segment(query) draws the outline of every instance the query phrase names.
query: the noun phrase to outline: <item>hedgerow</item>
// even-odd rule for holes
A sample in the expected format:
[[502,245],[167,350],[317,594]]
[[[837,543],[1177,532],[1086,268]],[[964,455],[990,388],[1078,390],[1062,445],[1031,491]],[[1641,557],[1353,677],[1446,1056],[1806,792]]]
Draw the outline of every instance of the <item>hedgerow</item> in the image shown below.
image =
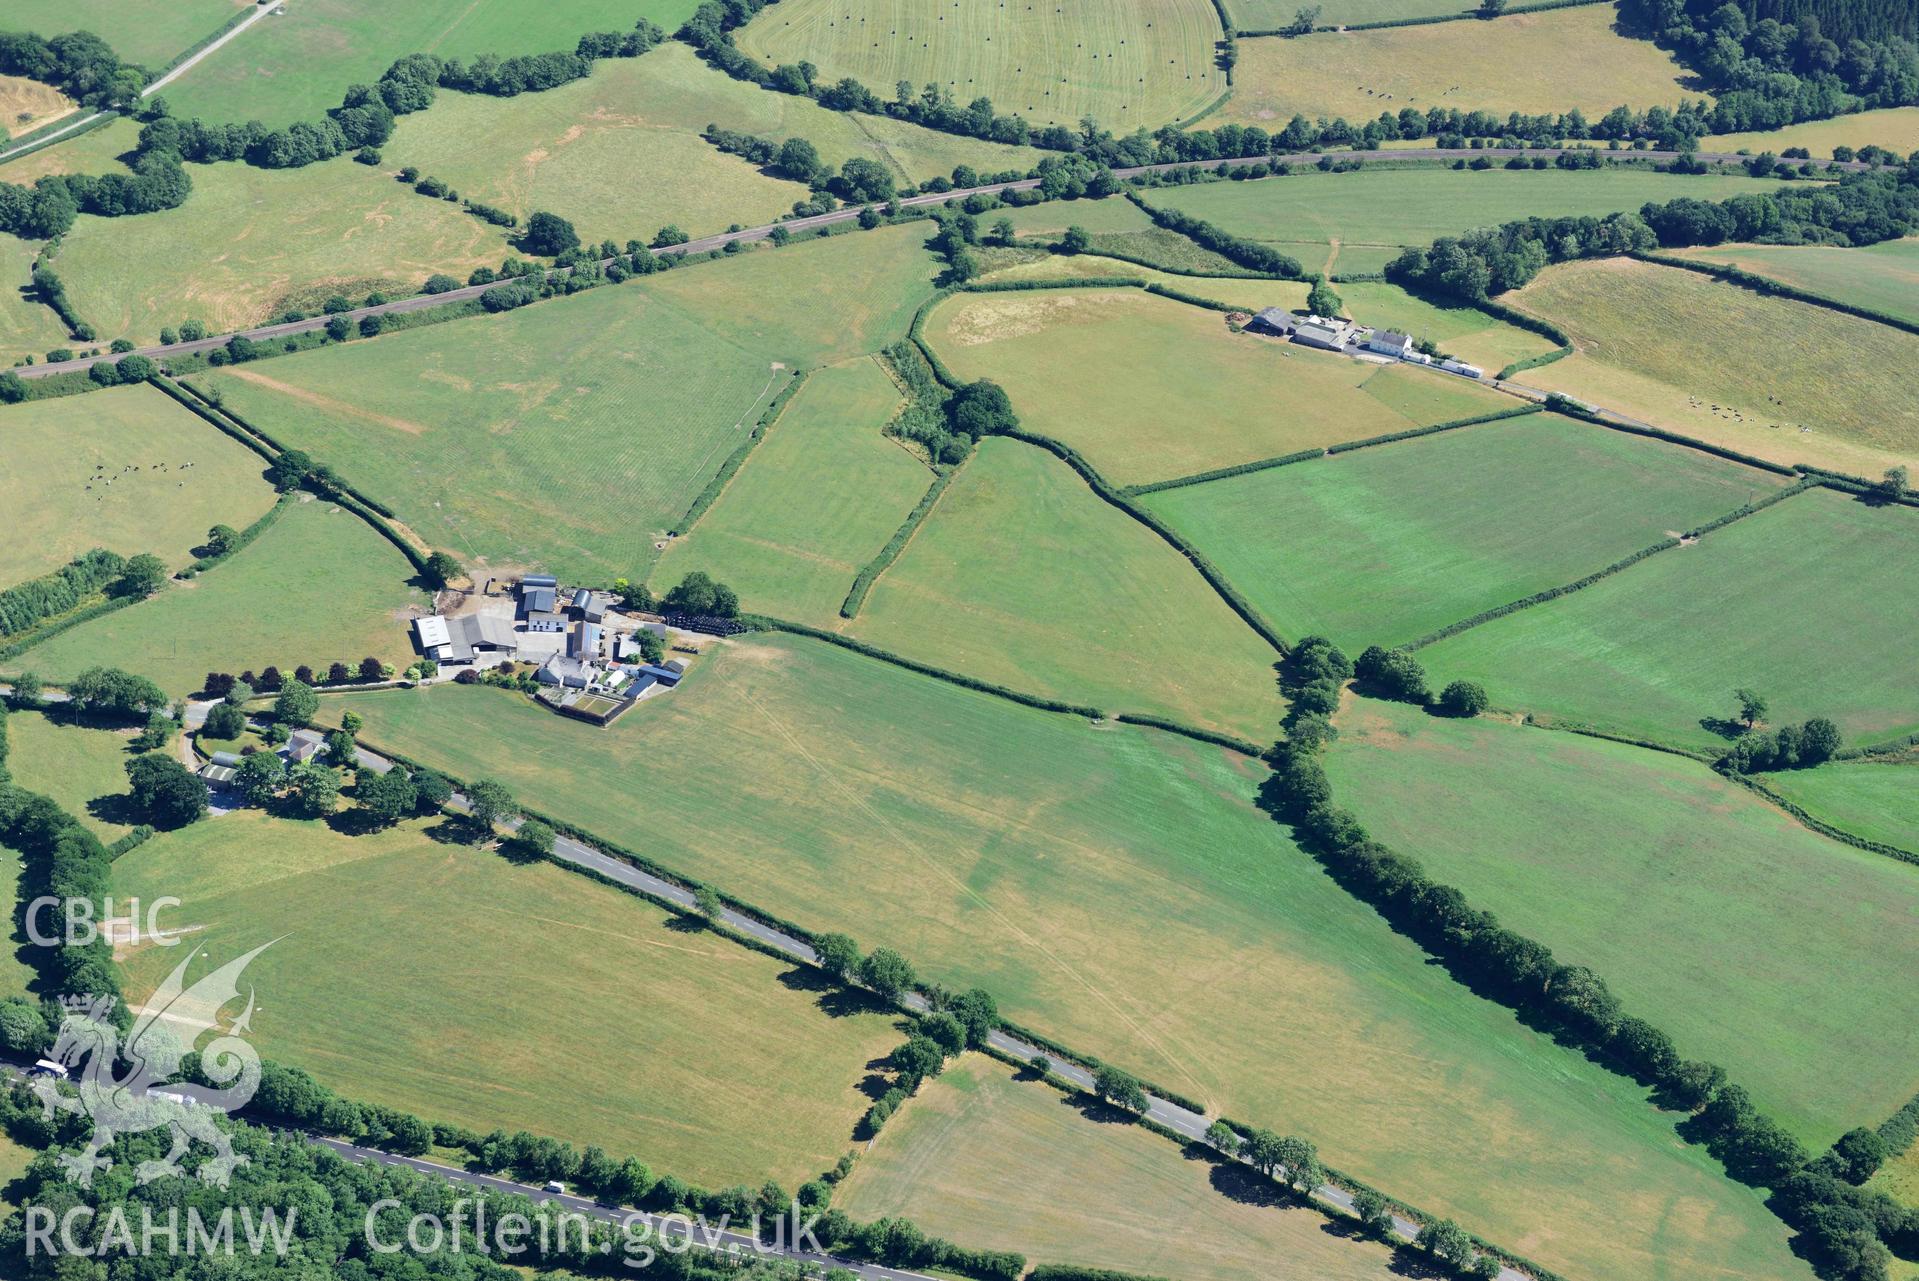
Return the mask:
[[669,532],[671,537],[679,537],[690,531],[715,501],[808,378],[810,371],[802,369],[795,371],[787,383],[768,405],[745,440],[737,447],[692,503],[676,527]]
[[1543,405],[1530,404],[1467,418],[1448,421],[1369,438],[1336,444],[1323,451],[1329,456],[1450,431],[1466,427],[1543,412]]
[[12,636],[27,631],[43,621],[74,609],[89,597],[104,590],[126,567],[126,558],[106,549],[94,549],[74,559],[60,569],[0,591],[0,637]]

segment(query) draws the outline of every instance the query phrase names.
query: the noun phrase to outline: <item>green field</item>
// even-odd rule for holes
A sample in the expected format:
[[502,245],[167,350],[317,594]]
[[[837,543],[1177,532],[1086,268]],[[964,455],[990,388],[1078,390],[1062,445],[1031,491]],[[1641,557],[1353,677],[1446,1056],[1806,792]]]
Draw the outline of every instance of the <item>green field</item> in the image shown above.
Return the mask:
[[[1461,0],[1329,0],[1320,6],[1321,14],[1317,25],[1328,26],[1453,14],[1464,15],[1467,8]],[[1227,7],[1239,31],[1274,30],[1284,28],[1293,22],[1300,6],[1293,0],[1227,0]]]
[[608,731],[565,720],[503,692],[453,686],[327,701],[363,714],[367,742],[420,757],[462,776],[497,775],[525,800],[817,929],[848,929],[867,946],[890,944],[947,987],[987,986],[1008,1016],[1245,1119],[1314,1138],[1328,1161],[1572,1275],[1624,1278],[1807,1277],[1757,1194],[1731,1184],[1627,1083],[1521,1026],[1503,1008],[1475,999],[1328,878],[1252,805],[1264,771],[1217,749],[1166,735],[1031,711],[808,641],[751,637],[719,645],[671,697],[646,700]]
[[768,175],[741,158],[721,153],[699,136],[709,122],[779,140],[796,136],[812,140],[824,160],[835,167],[854,155],[886,161],[902,185],[949,174],[961,162],[986,172],[1031,168],[1042,152],[962,139],[890,119],[829,111],[805,98],[766,92],[705,66],[687,45],[672,43],[637,59],[607,60],[582,82],[510,99],[447,93],[431,110],[404,117],[383,154],[391,165],[407,164],[446,181],[465,196],[525,215],[539,208],[571,218],[587,240],[649,238],[662,224],[675,223],[694,235],[773,221],[810,194],[805,185]]
[[[0,364],[13,364],[32,354],[38,360],[48,351],[70,342],[67,329],[52,309],[37,299],[31,285],[33,264],[41,248],[38,243],[7,236],[0,239]],[[0,169],[0,181],[12,177],[8,171]]]
[[1392,284],[1360,282],[1332,286],[1346,304],[1345,313],[1362,324],[1399,331],[1434,342],[1444,352],[1495,373],[1512,363],[1555,350],[1550,340],[1497,319],[1474,307],[1446,306],[1412,295]]
[[136,148],[141,125],[129,118],[116,115],[108,122],[0,165],[0,181],[30,186],[40,177],[51,174],[83,173],[96,175],[128,171],[120,158]]
[[141,386],[108,389],[83,397],[30,402],[10,408],[0,418],[0,453],[7,461],[7,481],[0,488],[9,538],[0,546],[0,588],[51,571],[96,546],[129,556],[152,551],[173,567],[185,566],[216,522],[243,528],[270,508],[275,495],[262,478],[262,460],[160,393]]
[[164,91],[176,117],[238,122],[257,119],[274,126],[318,118],[340,103],[349,84],[374,82],[397,58],[420,52],[469,61],[486,53],[505,57],[571,49],[585,32],[630,30],[639,17],[647,17],[673,32],[696,7],[696,0],[571,0],[563,4],[530,7],[515,0],[411,0],[401,7],[368,0],[301,0],[232,41]]
[[1144,483],[1505,408],[1508,399],[1453,377],[1400,365],[1382,366],[1228,330],[1221,314],[1135,291],[1055,291],[955,296],[935,310],[926,323],[927,338],[961,379],[993,378],[1006,388],[1025,428],[1055,437],[1079,449],[1107,479],[1119,485]]
[[234,407],[277,437],[329,460],[397,511],[424,538],[495,574],[536,565],[571,579],[643,578],[662,532],[674,524],[796,368],[873,351],[905,332],[913,307],[933,290],[925,227],[909,226],[705,263],[501,315],[451,322],[227,371],[209,379]]
[[1234,122],[1278,130],[1294,117],[1342,117],[1357,124],[1403,108],[1485,110],[1502,117],[1510,112],[1549,113],[1579,108],[1595,120],[1615,106],[1672,107],[1698,95],[1683,85],[1684,73],[1673,57],[1650,42],[1616,34],[1616,9],[1592,4],[1549,12],[1509,15],[1495,22],[1464,22],[1285,38],[1242,40],[1231,99],[1209,123]]
[[394,547],[353,514],[319,500],[292,504],[275,524],[229,561],[188,582],[171,584],[156,597],[70,629],[12,660],[11,670],[31,669],[48,679],[70,677],[95,664],[118,667],[154,679],[169,695],[184,695],[199,689],[208,671],[237,672],[276,665],[289,672],[300,663],[323,667],[335,661],[354,663],[367,654],[405,665],[412,652],[405,621],[428,600],[422,592],[407,585],[413,569]]
[[1473,615],[1584,576],[1676,532],[1686,531],[1784,485],[1782,478],[1703,455],[1555,416],[1534,415],[1146,495],[1143,503],[1193,542],[1286,635],[1324,634],[1355,654],[1370,644],[1401,645]]
[[1018,113],[1035,127],[1058,124],[1073,128],[1088,114],[1119,134],[1190,119],[1226,92],[1226,78],[1215,62],[1215,45],[1223,33],[1210,0],[1060,0],[1052,6],[939,5],[902,0],[782,0],[735,34],[738,47],[766,64],[814,62],[824,82],[851,76],[889,100],[898,81],[909,81],[916,93],[930,81],[961,105],[986,96],[1001,113]]
[[1576,355],[1526,373],[1524,381],[1781,463],[1807,462],[1874,477],[1894,462],[1919,465],[1919,400],[1911,396],[1905,372],[1919,361],[1919,336],[1834,311],[1761,294],[1688,271],[1617,258],[1562,264],[1504,300],[1557,323],[1573,336]]
[[[273,819],[247,809],[162,835],[115,863],[117,894],[182,899],[167,922],[204,927],[191,940],[219,961],[278,938],[246,973],[258,996],[252,1038],[266,1056],[305,1068],[340,1093],[480,1130],[523,1128],[644,1160],[654,1171],[710,1186],[776,1179],[790,1188],[836,1161],[869,1100],[857,1089],[869,1062],[900,1040],[888,1016],[831,1017],[817,1007],[819,995],[780,982],[787,965],[703,932],[680,929],[651,904],[550,865],[517,866],[495,854],[433,839],[418,821],[378,834],[343,837],[323,823]],[[182,959],[177,949],[149,946],[124,960],[129,995],[148,992]],[[720,1026],[752,1028],[754,1035],[719,1035]]]
[[1919,325],[1919,238],[1908,238],[1862,247],[1738,245],[1703,247],[1679,251],[1682,256],[1716,264],[1729,265],[1856,306],[1877,310]]
[[1582,591],[1461,633],[1419,653],[1438,683],[1461,677],[1483,682],[1495,704],[1688,746],[1713,747],[1724,742],[1699,722],[1733,712],[1732,688],[1751,687],[1768,696],[1775,724],[1826,716],[1837,722],[1851,743],[1877,742],[1919,730],[1919,674],[1907,659],[1909,636],[1919,616],[1901,575],[1919,552],[1919,512],[1871,508],[1829,490],[1805,493],[1706,537],[1695,546],[1665,552]]
[[124,765],[132,757],[129,734],[53,720],[43,714],[16,711],[7,721],[8,752],[7,767],[17,785],[51,797],[104,841],[112,842],[132,829],[131,816],[111,801],[125,797],[129,787]]
[[1442,718],[1402,705],[1361,700],[1353,704],[1326,764],[1337,798],[1385,845],[1421,860],[1431,877],[1455,887],[1510,928],[1549,946],[1562,963],[1588,965],[1604,978],[1628,1011],[1669,1032],[1681,1056],[1719,1063],[1767,1111],[1816,1151],[1853,1126],[1896,1111],[1919,1087],[1919,993],[1902,979],[1919,963],[1919,878],[1909,866],[1823,838],[1701,763],[1585,736]]
[[[1915,1145],[1898,1157],[1888,1162],[1868,1185],[1871,1189],[1884,1191],[1909,1206],[1919,1207],[1919,1145]],[[1893,1268],[1901,1267],[1901,1261],[1894,1259]],[[1893,1272],[1895,1278],[1901,1275],[1897,1272]]]
[[1852,835],[1919,853],[1919,769],[1908,759],[1897,761],[1861,761],[1830,763],[1815,769],[1787,771],[1766,776],[1764,781],[1774,790],[1805,809],[1816,818]]
[[839,607],[859,570],[883,547],[935,478],[932,470],[899,443],[880,432],[903,400],[891,377],[872,359],[818,370],[692,533],[671,545],[651,575],[656,590],[664,591],[690,571],[701,568],[738,591],[747,609],[820,625],[837,623]]
[[131,6],[126,0],[65,0],[57,5],[38,0],[0,0],[0,30],[34,32],[48,37],[78,30],[92,31],[108,41],[122,59],[141,64],[156,73],[193,46],[214,35],[245,6],[242,0],[151,0]]
[[1792,125],[1773,131],[1710,136],[1699,140],[1702,151],[1780,151],[1787,147],[1803,147],[1820,159],[1829,158],[1835,145],[1845,145],[1857,148],[1874,144],[1905,155],[1919,146],[1919,106],[1873,110]]
[[195,317],[217,332],[265,323],[290,308],[315,309],[334,292],[358,299],[373,290],[412,293],[435,271],[465,277],[474,266],[499,263],[510,251],[500,230],[460,211],[457,206],[418,195],[375,170],[344,157],[294,170],[268,170],[237,163],[193,167],[194,192],[181,208],[131,217],[81,216],[54,262],[78,312],[98,329],[102,340],[125,336],[141,343],[155,342],[161,329]]
[[1050,453],[1015,441],[987,440],[945,493],[898,560],[878,581],[849,633],[896,652],[1020,690],[1112,711],[1153,714],[1262,741],[1271,738],[1283,709],[1270,673],[1277,656],[1162,539],[1095,496],[1077,474]]
[[1393,1257],[1383,1245],[1339,1238],[1318,1212],[1259,1197],[1255,1179],[1215,1188],[1216,1167],[1141,1129],[1081,1114],[1080,1101],[1041,1084],[1015,1080],[1004,1065],[971,1055],[954,1063],[899,1112],[836,1194],[835,1204],[860,1221],[902,1215],[930,1232],[985,1248],[1021,1251],[1038,1262],[1063,1262],[1179,1276],[1184,1281],[1241,1281],[1254,1273],[1279,1281],[1384,1281]]
[[1136,279],[1180,292],[1219,301],[1253,312],[1272,306],[1304,311],[1310,286],[1304,281],[1279,281],[1239,276],[1193,276],[1167,272],[1125,261],[1093,255],[1049,255],[986,272],[981,279],[991,282],[1125,277]]
[[[1724,175],[1685,176],[1638,170],[1562,171],[1459,170],[1426,167],[1394,170],[1364,170],[1339,174],[1306,173],[1260,180],[1216,182],[1151,190],[1144,195],[1153,206],[1177,209],[1212,222],[1239,235],[1268,242],[1355,242],[1364,246],[1424,245],[1439,237],[1529,216],[1601,216],[1683,196],[1712,201],[1778,187],[1776,182]],[[1334,270],[1379,270],[1384,262],[1350,262],[1343,248]]]

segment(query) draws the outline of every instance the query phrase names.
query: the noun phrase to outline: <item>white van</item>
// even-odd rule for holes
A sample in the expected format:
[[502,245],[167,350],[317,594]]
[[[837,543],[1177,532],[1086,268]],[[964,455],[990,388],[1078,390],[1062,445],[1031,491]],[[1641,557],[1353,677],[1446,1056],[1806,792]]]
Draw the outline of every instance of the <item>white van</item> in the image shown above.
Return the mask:
[[565,1185],[559,1181],[550,1181],[545,1184],[544,1190],[548,1193],[565,1195],[566,1191]]

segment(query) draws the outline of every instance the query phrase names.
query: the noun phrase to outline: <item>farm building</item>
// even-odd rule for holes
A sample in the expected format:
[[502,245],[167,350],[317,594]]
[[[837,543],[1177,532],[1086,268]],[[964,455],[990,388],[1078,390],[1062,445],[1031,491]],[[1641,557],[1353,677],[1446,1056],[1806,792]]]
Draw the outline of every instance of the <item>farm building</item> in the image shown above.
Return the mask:
[[317,731],[303,729],[296,731],[289,736],[285,748],[285,753],[289,763],[300,763],[312,759],[320,753],[324,746],[324,739]]
[[1483,377],[1484,372],[1482,368],[1454,359],[1449,359],[1439,362],[1439,369],[1466,377],[1477,379]]
[[580,589],[574,599],[574,607],[580,618],[586,622],[596,624],[604,621],[606,610],[605,598],[587,589]]
[[1351,323],[1337,318],[1324,318],[1316,316],[1309,316],[1298,324],[1292,335],[1292,340],[1302,345],[1333,351],[1342,351],[1351,340],[1354,328]]
[[523,616],[527,632],[546,633],[559,633],[567,630],[568,622],[564,615],[549,611],[528,612]]
[[1298,317],[1281,307],[1269,307],[1257,313],[1247,326],[1249,330],[1285,338],[1291,337],[1298,324]]
[[241,764],[242,759],[240,754],[227,751],[215,751],[211,757],[212,765],[220,767],[236,767]]
[[452,618],[436,615],[415,620],[416,634],[422,654],[436,662],[455,665],[473,662],[477,654],[484,652],[512,653],[519,646],[508,620],[490,615],[472,614]]
[[677,660],[670,660],[660,665],[645,664],[639,667],[638,671],[642,679],[648,678],[670,687],[678,683],[685,671],[685,664]]
[[543,684],[572,688],[583,689],[591,685],[597,670],[580,658],[554,653],[536,671],[536,680]]
[[569,639],[568,651],[571,657],[585,661],[599,657],[601,652],[602,629],[598,624],[582,621],[576,625],[575,631]]
[[523,583],[520,590],[520,612],[523,617],[531,618],[537,615],[553,612],[557,606],[557,588],[545,586],[528,587]]
[[1368,350],[1397,359],[1407,359],[1414,351],[1414,340],[1407,334],[1389,330],[1374,330],[1367,339],[1365,345]]
[[234,766],[216,763],[203,765],[197,775],[206,783],[213,786],[227,786],[232,784],[238,772]]

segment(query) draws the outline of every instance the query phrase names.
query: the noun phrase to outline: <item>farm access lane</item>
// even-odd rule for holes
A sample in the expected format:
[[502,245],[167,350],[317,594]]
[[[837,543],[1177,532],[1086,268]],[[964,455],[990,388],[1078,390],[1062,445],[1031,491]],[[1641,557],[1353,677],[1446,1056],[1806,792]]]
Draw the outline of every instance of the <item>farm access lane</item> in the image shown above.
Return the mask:
[[[140,96],[144,98],[156,93],[181,75],[269,14],[283,9],[283,3],[259,4],[241,20],[202,48],[180,62],[142,90]],[[95,111],[51,133],[37,136],[14,148],[0,152],[0,164],[23,152],[40,149],[49,143],[83,128],[115,112]]]
[[[85,370],[100,361],[117,361],[123,354],[136,354],[155,359],[203,353],[223,346],[235,336],[258,342],[290,337],[323,329],[332,317],[327,315],[288,321],[178,343],[137,348],[131,353],[106,354],[12,368],[23,379]],[[1290,165],[1316,164],[1322,158],[1432,161],[1555,157],[1589,148],[1471,149],[1418,148],[1375,153],[1354,151],[1292,153],[1271,158]],[[770,236],[776,227],[793,233],[856,221],[866,208],[884,208],[870,204],[712,235],[651,251],[656,257],[722,250],[729,242],[752,243]],[[403,314],[476,299],[502,281],[463,286],[437,294],[423,294],[339,313],[351,323],[367,316]],[[919,208],[967,198],[975,194],[996,194],[1038,188],[1039,180],[1030,178],[900,198],[901,208]],[[1118,179],[1250,161],[1199,160],[1120,168],[1112,171]],[[1662,150],[1599,152],[1602,155],[1670,163],[1679,153]],[[1727,153],[1695,153],[1699,160],[1718,165],[1743,164],[1745,158]],[[1839,169],[1861,172],[1871,167],[1860,162],[1834,162]]]
[[[569,836],[557,833],[552,858],[697,914],[694,892],[601,852]],[[716,920],[733,931],[809,965],[817,964],[817,955],[808,943],[771,925],[722,905]],[[1204,1115],[1149,1093],[1145,1118],[1195,1143],[1205,1145],[1209,1121]],[[997,1028],[987,1036],[990,1049],[1025,1064],[1046,1052],[1040,1047]],[[1051,1073],[1087,1095],[1097,1094],[1091,1071],[1048,1055]],[[1354,1211],[1352,1194],[1330,1183],[1311,1190],[1310,1197],[1350,1213]],[[382,774],[393,768],[393,762],[366,747],[356,747],[358,764]],[[1419,1223],[1394,1213],[1394,1234],[1409,1243],[1418,1237]],[[918,992],[907,992],[901,1002],[916,1013],[931,1008]],[[1503,1264],[1498,1281],[1532,1281],[1526,1274]],[[467,813],[466,797],[455,791],[446,808]],[[521,819],[504,825],[515,830]]]

